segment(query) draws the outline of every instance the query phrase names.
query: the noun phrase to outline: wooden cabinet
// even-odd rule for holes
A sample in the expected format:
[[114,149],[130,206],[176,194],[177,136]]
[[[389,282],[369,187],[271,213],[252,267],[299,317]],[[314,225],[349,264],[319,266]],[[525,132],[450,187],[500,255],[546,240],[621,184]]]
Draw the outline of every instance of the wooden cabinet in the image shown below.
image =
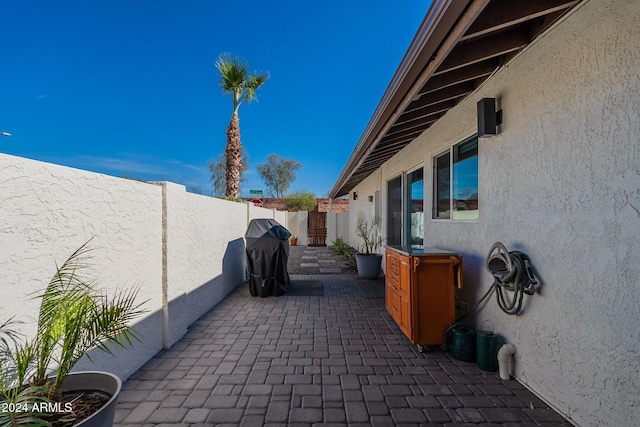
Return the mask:
[[408,336],[411,336],[410,301],[410,292],[409,281],[410,269],[409,267],[410,257],[401,255],[397,252],[387,249],[385,259],[386,306],[387,310],[398,324],[403,332]]
[[385,255],[385,285],[386,309],[412,343],[419,345],[419,350],[424,345],[436,345],[444,343],[444,334],[447,328],[455,322],[455,311],[454,288],[462,286],[461,272],[462,264],[462,257],[452,252],[435,249],[425,249],[419,252],[408,252],[392,247],[387,247]]

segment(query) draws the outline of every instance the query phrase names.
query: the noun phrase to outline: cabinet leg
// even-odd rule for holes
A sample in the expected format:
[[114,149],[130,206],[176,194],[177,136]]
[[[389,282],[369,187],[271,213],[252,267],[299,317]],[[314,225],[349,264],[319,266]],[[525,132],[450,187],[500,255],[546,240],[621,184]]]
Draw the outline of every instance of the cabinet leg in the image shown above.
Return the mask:
[[419,344],[417,344],[417,349],[419,353],[421,353],[425,352],[425,347],[423,345]]

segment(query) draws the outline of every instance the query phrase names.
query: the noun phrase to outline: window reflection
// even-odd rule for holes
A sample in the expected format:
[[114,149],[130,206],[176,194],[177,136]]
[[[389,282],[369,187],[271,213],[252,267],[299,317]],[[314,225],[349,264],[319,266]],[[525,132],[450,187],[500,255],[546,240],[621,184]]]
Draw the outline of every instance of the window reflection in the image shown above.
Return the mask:
[[424,186],[423,167],[412,172],[407,175],[408,190],[407,205],[407,211],[409,214],[408,222],[409,226],[408,241],[410,248],[423,248],[424,240]]
[[464,143],[459,144],[453,147],[454,158],[453,165],[453,183],[452,187],[453,195],[452,205],[453,211],[453,219],[460,220],[478,220],[478,142],[476,138]]
[[401,245],[402,209],[402,187],[401,176],[388,181],[387,194],[387,230],[386,243],[390,245]]

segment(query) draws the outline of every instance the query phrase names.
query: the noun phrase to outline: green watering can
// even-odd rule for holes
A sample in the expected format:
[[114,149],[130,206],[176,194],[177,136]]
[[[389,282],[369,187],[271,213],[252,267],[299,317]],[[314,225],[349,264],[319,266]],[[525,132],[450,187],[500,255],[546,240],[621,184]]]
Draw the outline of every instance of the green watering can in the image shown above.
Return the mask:
[[[491,330],[482,330],[477,333],[477,364],[478,368],[484,371],[494,372],[498,370],[498,362],[497,358],[498,344],[497,335],[493,331],[493,324]],[[492,323],[485,320],[483,323],[487,322]]]
[[446,330],[444,339],[445,345],[451,352],[454,358],[462,361],[471,362],[476,362],[476,331],[472,325],[465,323],[456,323]]

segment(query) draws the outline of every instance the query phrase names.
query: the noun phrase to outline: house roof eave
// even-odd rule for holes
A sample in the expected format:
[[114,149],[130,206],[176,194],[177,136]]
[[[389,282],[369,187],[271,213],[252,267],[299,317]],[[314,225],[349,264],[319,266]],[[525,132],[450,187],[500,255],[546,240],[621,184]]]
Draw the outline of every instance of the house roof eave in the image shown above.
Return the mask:
[[340,197],[348,193],[350,188],[344,191],[343,186],[357,168],[367,152],[371,147],[381,128],[394,111],[394,107],[405,97],[411,86],[424,67],[425,59],[428,60],[435,52],[453,24],[470,1],[448,0],[435,0],[431,5],[375,111],[342,171],[329,195],[330,198]]
[[430,127],[456,105],[472,93],[497,70],[508,63],[540,35],[577,7],[581,0],[473,0],[436,0],[432,4],[367,126],[328,196],[334,198],[347,194],[358,184]]

